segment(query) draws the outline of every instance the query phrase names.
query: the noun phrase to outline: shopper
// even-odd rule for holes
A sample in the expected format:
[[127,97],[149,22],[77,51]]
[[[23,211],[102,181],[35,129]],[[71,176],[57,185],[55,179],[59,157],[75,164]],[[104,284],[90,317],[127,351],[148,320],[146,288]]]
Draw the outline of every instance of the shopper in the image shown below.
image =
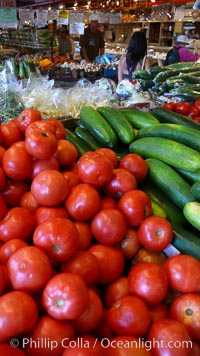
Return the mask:
[[145,33],[141,31],[136,31],[132,36],[127,49],[127,53],[126,54],[121,56],[118,67],[118,82],[122,82],[120,81],[126,78],[131,79],[132,79],[133,75],[134,72],[140,69],[148,70],[151,66],[151,61],[149,57],[147,55],[147,42],[146,38]]
[[80,43],[79,41],[80,47],[81,57],[88,63],[93,62],[97,56],[102,55],[104,52],[105,43],[104,39],[103,34],[98,28],[99,22],[98,24],[98,20],[92,20],[87,28],[85,28],[84,34],[80,36]]
[[176,43],[172,49],[167,53],[165,64],[166,65],[178,62],[193,62],[197,61],[199,57],[198,52],[196,47],[195,47],[193,52],[187,48],[186,47],[189,43],[187,36],[183,35],[179,35],[177,38]]
[[58,37],[59,47],[59,55],[64,56],[65,56],[68,58],[73,59],[74,51],[74,41],[70,38],[69,31],[66,26],[62,26],[60,29],[59,38]]

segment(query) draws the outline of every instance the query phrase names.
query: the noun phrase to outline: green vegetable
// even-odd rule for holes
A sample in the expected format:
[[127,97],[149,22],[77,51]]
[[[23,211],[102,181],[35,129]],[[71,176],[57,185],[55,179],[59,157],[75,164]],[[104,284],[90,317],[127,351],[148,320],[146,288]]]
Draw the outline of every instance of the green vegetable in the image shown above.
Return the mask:
[[198,230],[200,231],[200,202],[192,201],[187,203],[186,203],[183,209],[183,213],[185,217],[189,222],[192,225]]
[[95,150],[102,147],[102,145],[97,141],[96,140],[87,130],[81,127],[77,127],[75,130],[75,134],[87,144],[91,149],[91,150]]
[[200,129],[200,124],[189,118],[185,116],[171,111],[165,108],[161,107],[156,107],[152,110],[152,114],[162,123],[170,123],[177,124],[185,126],[191,127],[198,130]]
[[91,148],[81,139],[75,135],[75,133],[70,130],[66,128],[65,127],[66,135],[66,140],[70,141],[76,148],[78,152],[79,156],[80,156],[89,151],[91,151]]
[[134,128],[139,129],[152,125],[158,124],[159,122],[155,117],[155,116],[150,113],[141,111],[142,110],[136,109],[124,109],[121,111],[123,114],[129,121]]
[[178,224],[172,223],[173,229],[173,238],[171,244],[183,254],[187,254],[192,256],[200,260],[200,238],[194,233],[185,228]]
[[151,201],[152,211],[152,215],[159,216],[164,218],[168,218],[167,217],[165,210],[159,205],[160,204],[156,202],[152,199],[150,199]]
[[196,200],[200,201],[200,181],[196,181],[196,182],[192,184],[191,190],[193,197],[194,195],[195,200]]

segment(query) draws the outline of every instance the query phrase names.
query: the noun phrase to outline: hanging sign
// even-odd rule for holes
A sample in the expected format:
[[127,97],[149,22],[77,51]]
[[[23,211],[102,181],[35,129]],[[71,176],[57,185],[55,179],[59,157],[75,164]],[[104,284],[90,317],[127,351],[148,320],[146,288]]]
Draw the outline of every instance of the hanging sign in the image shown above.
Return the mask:
[[57,10],[49,10],[48,13],[47,20],[50,21],[57,20],[58,22],[59,16],[59,11]]
[[61,10],[59,13],[59,23],[62,25],[68,25],[69,19],[69,12],[66,10]]
[[19,17],[20,25],[24,25],[28,23],[29,24],[34,24],[34,19],[35,11],[30,9],[19,9]]
[[100,13],[99,14],[99,23],[109,23],[110,14],[108,12],[102,13],[104,12]]
[[69,26],[69,33],[72,34],[76,35],[76,34],[80,35],[84,34],[84,23],[70,23]]
[[43,27],[47,25],[48,11],[49,10],[42,10],[38,9],[40,10],[36,10],[36,14],[35,25],[38,27]]
[[73,11],[75,12],[69,12],[69,24],[78,23],[84,23],[84,14],[83,12],[79,12]]
[[6,7],[8,8],[0,8],[0,27],[5,28],[16,28],[18,23],[17,16],[17,10],[14,8],[9,7],[11,8]]
[[120,24],[121,22],[121,15],[122,17],[121,13],[114,13],[112,14],[111,12],[109,22],[111,24]]

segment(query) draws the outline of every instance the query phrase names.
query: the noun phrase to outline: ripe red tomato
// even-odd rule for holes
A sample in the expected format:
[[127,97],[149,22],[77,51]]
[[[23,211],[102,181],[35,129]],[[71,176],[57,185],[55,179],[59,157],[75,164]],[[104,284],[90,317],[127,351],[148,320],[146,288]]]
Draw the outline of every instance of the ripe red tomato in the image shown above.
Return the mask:
[[50,118],[45,120],[48,123],[53,124],[53,125],[55,129],[55,133],[58,140],[61,140],[66,138],[66,132],[65,127],[61,120],[53,118]]
[[100,187],[107,183],[110,179],[112,174],[113,166],[112,161],[107,157],[105,155],[99,154],[95,152],[87,152],[80,157],[78,161],[78,166],[77,164],[79,178],[80,178],[82,182],[87,183],[88,183],[97,187]]
[[171,242],[173,237],[173,229],[171,223],[166,219],[162,217],[158,216],[149,216],[141,223],[138,229],[138,238],[141,244],[147,249],[154,251],[161,251],[165,249]]
[[5,172],[4,172],[2,167],[0,167],[0,191],[4,188],[6,181],[6,177]]
[[101,209],[116,209],[117,207],[117,203],[113,198],[106,196],[101,196]]
[[29,178],[31,174],[32,166],[32,159],[30,155],[27,152],[25,148],[24,142],[19,143],[21,144],[15,143],[8,148],[5,152],[3,156],[2,166],[4,171],[8,177],[14,180],[23,180]]
[[34,130],[34,131],[28,134],[26,134],[25,139],[25,147],[27,152],[33,157],[39,159],[48,159],[52,157],[56,152],[58,147],[58,141],[54,133],[42,130]]
[[127,222],[129,226],[136,227],[140,225],[143,221],[146,218],[151,215],[152,208],[151,206],[151,202],[147,194],[141,190],[131,190],[125,193],[119,200],[118,205],[118,209],[125,215]]
[[154,305],[150,305],[148,306],[151,316],[152,323],[153,323],[158,320],[164,319],[165,318],[169,318],[169,309],[166,303],[165,302],[161,302]]
[[25,131],[25,136],[28,135],[29,135],[36,131],[43,132],[41,131],[53,133],[56,137],[56,130],[54,125],[46,120],[37,120],[35,121],[30,123],[27,127]]
[[118,245],[123,254],[125,259],[129,259],[134,257],[139,249],[141,245],[138,238],[137,230],[134,229],[129,227],[127,229],[125,234],[121,240]]
[[107,318],[109,324],[111,328],[115,334],[121,336],[121,335],[130,336],[141,337],[145,335],[151,323],[151,319],[149,311],[145,303],[141,299],[136,296],[128,295],[129,296],[124,296],[117,300],[111,307],[108,311]]
[[86,183],[82,183],[73,187],[70,192],[66,200],[65,201],[65,206],[70,216],[74,219],[80,221],[85,221],[91,218],[97,213],[100,208],[101,204],[100,195],[96,189],[91,185]]
[[36,210],[35,215],[36,225],[38,225],[44,221],[50,218],[68,218],[68,214],[65,208],[61,205],[60,206],[50,207],[41,206]]
[[68,182],[67,181],[61,172],[55,170],[51,170],[47,169],[47,170],[42,171],[37,175],[35,177],[32,181],[31,186],[31,191],[33,195],[33,196],[40,205],[49,206],[54,206],[58,205],[63,202],[67,196],[69,192]]
[[176,112],[183,115],[187,115],[189,114],[191,110],[191,106],[188,102],[184,101],[182,102],[176,103],[175,106],[175,112]]
[[3,265],[0,265],[0,296],[3,293],[8,286],[9,285],[8,280],[7,270],[7,266]]
[[130,295],[130,290],[129,286],[128,279],[126,276],[121,276],[115,280],[107,285],[104,290],[103,295],[103,300],[105,304],[106,308],[110,308],[113,304],[115,302],[122,297],[126,295]]
[[59,165],[62,167],[68,166],[72,166],[76,161],[78,157],[78,152],[76,148],[71,142],[64,139],[60,140],[58,140],[58,147],[55,156],[58,161]]
[[172,289],[185,293],[200,292],[200,261],[194,257],[189,255],[181,254],[168,258],[163,265],[163,267],[167,274],[169,285]]
[[117,169],[113,169],[113,172],[111,177],[109,181],[103,186],[103,190],[105,194],[115,199],[118,199],[126,192],[137,188],[137,182],[135,176],[128,170],[124,168],[115,168]]
[[24,240],[20,239],[13,239],[4,243],[0,248],[0,263],[4,265],[6,265],[9,258],[14,252],[23,247],[28,246],[28,245]]
[[36,228],[33,234],[33,242],[35,246],[39,248],[47,254],[53,261],[57,261],[62,262],[66,260],[74,254],[78,247],[79,243],[79,233],[74,224],[71,220],[64,218],[60,218],[52,217],[40,223]]
[[163,301],[167,294],[168,288],[168,284],[167,275],[163,267],[151,262],[144,262],[136,265],[132,267],[128,275],[129,288],[131,293],[136,295],[139,297],[145,302],[150,305],[154,305]]
[[15,356],[26,356],[26,355],[23,350],[20,349],[16,347],[14,348],[14,346],[12,347],[8,342],[8,344],[6,343],[1,343],[0,346],[0,354],[6,356],[13,356],[13,347],[14,349],[15,352]]
[[0,221],[3,217],[4,218],[8,211],[8,208],[2,195],[1,193],[0,195]]
[[48,169],[59,170],[59,166],[58,161],[54,156],[48,159],[37,159],[33,160],[32,166],[31,179],[31,180],[38,174],[42,171]]
[[189,333],[191,338],[194,339],[200,340],[200,295],[196,293],[186,293],[178,296],[173,300],[170,306],[170,317],[182,323],[187,329]]
[[175,111],[175,103],[173,102],[169,102],[167,103],[162,105],[162,107],[167,109],[171,111]]
[[95,336],[89,335],[85,334],[87,335],[82,335],[71,341],[68,347],[65,346],[65,349],[62,355],[63,356],[102,356],[102,352],[103,353],[105,354],[105,350],[101,345],[100,340],[99,342]]
[[104,155],[109,158],[110,158],[113,164],[113,168],[117,168],[118,164],[118,160],[116,152],[111,149],[103,147],[101,148],[100,148],[94,151],[96,152],[96,153]]
[[2,190],[2,194],[5,204],[6,202],[7,207],[15,207],[19,206],[21,198],[29,189],[28,183],[25,181],[17,181],[9,179],[7,179],[4,187]]
[[86,309],[89,303],[89,291],[82,277],[77,274],[73,273],[59,273],[51,278],[48,282],[43,290],[42,297],[42,303],[44,308],[48,314],[56,319],[61,320],[72,320],[76,318],[82,314]]
[[40,206],[36,200],[33,196],[31,192],[32,191],[26,191],[22,196],[19,202],[19,204],[20,206],[29,210],[31,214],[35,214],[37,210]]
[[[0,146],[0,164],[2,167],[3,155],[6,150],[4,147]],[[0,127],[1,129],[1,125]]]
[[199,110],[200,113],[200,99],[196,99],[193,105]]
[[28,125],[33,122],[35,121],[42,120],[42,117],[40,112],[35,108],[26,108],[28,109],[24,109],[18,116],[16,121],[17,123],[18,128],[22,131],[21,132],[25,133],[25,131]]
[[159,265],[163,265],[163,264],[166,260],[166,255],[162,252],[151,251],[143,247],[141,247],[137,253],[132,261],[132,265],[137,264],[143,262],[151,262],[155,263]]
[[191,351],[192,345],[191,339],[187,330],[183,324],[175,320],[170,319],[162,319],[155,322],[151,326],[148,335],[148,339],[152,344],[152,354],[156,356],[163,356],[167,355],[174,356],[187,356],[191,355]]
[[150,345],[144,343],[142,344],[140,339],[132,336],[114,336],[109,342],[108,355],[117,356],[151,356]]
[[191,106],[191,110],[189,114],[188,115],[188,116],[194,118],[192,117],[197,117],[198,116],[200,112],[199,112],[198,108],[193,105]]
[[52,266],[50,260],[44,252],[40,249],[34,246],[25,246],[12,253],[7,263],[7,270],[9,279],[12,286],[14,290],[21,290],[30,293],[38,291],[42,289],[46,284],[51,277],[53,273]]
[[69,190],[71,190],[71,188],[81,183],[80,179],[77,173],[76,173],[72,171],[64,171],[62,172],[65,178],[68,182]]
[[2,321],[2,328],[0,328],[0,342],[6,342],[10,337],[29,332],[35,324],[38,318],[38,309],[37,305],[35,301],[31,295],[25,292],[21,291],[11,291],[0,296],[0,318]]
[[144,180],[147,175],[148,171],[148,166],[146,162],[143,157],[137,154],[133,153],[129,153],[122,158],[119,164],[119,168],[124,168],[132,172],[132,173],[135,177],[138,183]]
[[90,223],[83,221],[74,221],[74,223],[79,233],[80,239],[79,243],[78,250],[86,250],[90,245],[92,241],[92,236]]
[[1,144],[4,148],[8,148],[13,144],[23,139],[23,137],[22,133],[18,127],[17,128],[16,119],[15,121],[14,119],[7,122],[0,126],[1,135]]
[[91,228],[92,234],[97,241],[104,244],[109,245],[113,245],[119,242],[122,238],[126,232],[127,226],[125,218],[123,214],[117,209],[103,209],[105,210],[100,210],[93,218],[91,224]]

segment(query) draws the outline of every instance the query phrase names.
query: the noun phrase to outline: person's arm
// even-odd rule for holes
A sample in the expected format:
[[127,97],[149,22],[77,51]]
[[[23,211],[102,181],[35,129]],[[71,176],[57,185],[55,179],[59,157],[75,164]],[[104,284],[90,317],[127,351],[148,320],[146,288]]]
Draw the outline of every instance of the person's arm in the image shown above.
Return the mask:
[[81,47],[81,52],[83,57],[87,63],[90,63],[91,62],[89,58],[88,57],[87,51],[85,47]]
[[198,57],[198,53],[194,53],[194,54],[186,48],[180,48],[179,51],[180,62],[193,62],[197,61],[199,56]]

